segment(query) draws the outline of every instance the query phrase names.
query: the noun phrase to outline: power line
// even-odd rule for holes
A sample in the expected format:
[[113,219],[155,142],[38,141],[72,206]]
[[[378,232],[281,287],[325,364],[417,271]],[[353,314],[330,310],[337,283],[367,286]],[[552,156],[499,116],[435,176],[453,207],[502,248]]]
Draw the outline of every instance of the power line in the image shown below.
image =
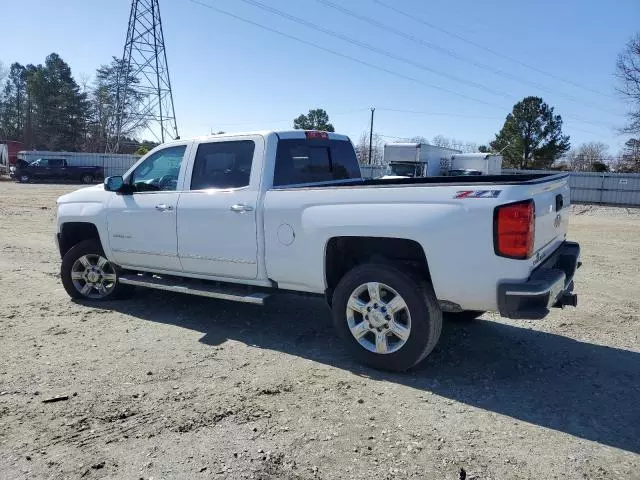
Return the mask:
[[[503,120],[507,117],[497,116],[472,115],[444,112],[438,112],[403,109],[388,107],[376,107],[376,111],[386,112],[411,114],[429,116],[438,116],[456,118],[464,118],[482,120]],[[225,123],[211,122],[219,127],[240,126],[262,124],[270,124],[291,122],[290,117],[289,119],[267,120],[260,120],[241,122]],[[336,113],[332,113],[331,117],[341,116],[368,111],[370,111],[370,108],[360,108],[348,111]],[[597,137],[599,134],[571,126],[572,129],[591,134]],[[581,123],[578,121],[573,121],[569,120],[567,124]]]
[[246,3],[291,21],[333,37],[395,60],[411,65],[415,67],[467,85],[476,88],[483,90],[494,95],[506,98],[512,100],[513,96],[504,92],[498,91],[482,84],[450,74],[441,71],[424,64],[396,54],[387,50],[382,49],[335,31],[323,27],[264,4],[255,0],[240,0]]
[[[502,120],[506,118],[506,115],[501,117],[495,116],[489,116],[471,115],[439,112],[423,111],[400,109],[394,108],[378,107],[379,110],[413,114],[427,115],[432,116],[444,116],[453,117],[470,118],[494,120]],[[566,123],[577,124],[590,124],[596,126],[600,126],[611,127],[610,123],[585,120],[577,120],[572,117],[565,117],[563,119]]]
[[[287,122],[291,123],[292,119],[291,118],[284,120],[259,120],[247,122],[231,123],[215,123],[215,125],[222,126],[233,126],[252,125],[264,123],[282,123]],[[350,115],[350,114],[362,112],[371,110],[368,108],[361,108],[352,110],[346,112],[332,113],[332,117],[339,116]]]
[[[290,34],[281,31],[224,10],[199,0],[188,0],[192,3],[212,10],[216,12],[281,36],[332,54],[333,55],[352,61],[376,70],[407,80],[472,101],[502,110],[509,110],[502,106],[484,101],[468,95],[433,84],[411,76],[402,74],[346,54],[341,53],[323,46]],[[598,134],[585,130],[574,128],[576,130],[593,135],[598,136]]]
[[[619,115],[618,113],[596,104],[585,102],[571,95],[556,91],[546,86],[536,82],[519,77],[494,66],[469,58],[459,54],[454,51],[420,38],[366,16],[327,0],[316,0],[320,3],[359,20],[428,48],[457,59],[461,61],[466,62],[497,75],[516,81],[520,83],[538,88],[549,93],[553,93],[576,103],[614,115]],[[395,11],[396,9],[388,6]],[[417,21],[421,21],[420,20],[413,18]]]
[[401,10],[380,0],[371,0],[375,3],[408,18],[453,37],[464,42],[486,51],[504,59],[511,61],[538,73],[542,74],[578,88],[607,97],[611,98],[612,95],[601,92],[555,74],[546,71],[534,66],[528,64],[516,58],[507,55],[468,39],[463,36],[447,30],[431,23],[414,15]]
[[[478,119],[493,120],[502,120],[507,117],[477,116],[471,115],[448,113],[441,113],[425,111],[408,110],[382,107],[377,107],[377,110],[382,111],[423,115],[432,116],[441,116],[454,117]],[[596,137],[600,136],[599,134],[573,126],[571,126],[570,129],[590,134]],[[573,121],[565,122],[563,119],[563,123],[573,124],[574,123],[579,123],[579,121]]]
[[405,75],[360,59],[328,48],[301,38],[281,31],[221,9],[210,4],[205,3],[199,0],[187,0],[193,3],[199,5],[235,19],[298,42],[352,61],[376,70],[426,86],[444,92],[482,104],[502,110],[505,110],[504,106],[493,104],[462,93],[429,83],[415,77]]
[[377,107],[378,110],[383,111],[414,114],[432,116],[439,116],[454,117],[463,118],[478,119],[501,120],[506,117],[490,116],[469,115],[463,114],[450,113],[440,112],[422,111],[399,109],[395,108],[383,107]]

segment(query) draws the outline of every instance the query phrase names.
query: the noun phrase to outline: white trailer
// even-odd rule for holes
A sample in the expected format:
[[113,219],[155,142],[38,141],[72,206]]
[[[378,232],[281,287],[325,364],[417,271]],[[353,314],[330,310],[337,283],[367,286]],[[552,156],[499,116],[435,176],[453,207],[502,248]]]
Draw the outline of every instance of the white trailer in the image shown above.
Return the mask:
[[104,170],[105,177],[121,175],[125,173],[140,157],[136,155],[126,154],[105,154],[101,153],[69,152],[41,151],[33,150],[31,151],[22,151],[18,152],[18,158],[30,163],[40,158],[51,159],[65,159],[69,166],[101,166]]
[[421,143],[392,143],[384,145],[384,161],[388,166],[388,171],[384,178],[401,177],[422,177],[443,175],[448,170],[449,160],[452,155],[460,153],[458,150]]
[[502,156],[497,154],[483,153],[467,153],[463,154],[456,154],[452,155],[449,170],[454,171],[460,171],[469,170],[478,171],[483,175],[500,175],[502,170]]

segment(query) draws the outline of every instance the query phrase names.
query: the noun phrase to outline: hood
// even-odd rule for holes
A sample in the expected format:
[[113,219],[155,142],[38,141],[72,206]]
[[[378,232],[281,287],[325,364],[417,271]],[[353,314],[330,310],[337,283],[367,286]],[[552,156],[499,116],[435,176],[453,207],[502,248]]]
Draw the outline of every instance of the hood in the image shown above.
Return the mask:
[[89,202],[92,203],[102,203],[107,201],[113,193],[111,192],[105,191],[103,184],[100,184],[88,187],[85,187],[70,193],[63,195],[57,199],[57,204]]

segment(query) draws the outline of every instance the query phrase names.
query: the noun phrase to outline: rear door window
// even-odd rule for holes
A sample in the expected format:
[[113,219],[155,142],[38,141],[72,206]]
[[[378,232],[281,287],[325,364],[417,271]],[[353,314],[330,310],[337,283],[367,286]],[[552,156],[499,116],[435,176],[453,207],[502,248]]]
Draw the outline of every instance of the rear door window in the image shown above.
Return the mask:
[[280,186],[313,183],[347,179],[360,178],[360,173],[354,150],[350,142],[346,141],[332,140],[326,141],[295,139],[297,140],[279,140],[274,175],[274,186]]
[[240,140],[238,141],[230,141],[203,143],[198,146],[193,168],[191,184],[191,190],[241,188],[249,185],[252,164],[255,147],[254,140]]

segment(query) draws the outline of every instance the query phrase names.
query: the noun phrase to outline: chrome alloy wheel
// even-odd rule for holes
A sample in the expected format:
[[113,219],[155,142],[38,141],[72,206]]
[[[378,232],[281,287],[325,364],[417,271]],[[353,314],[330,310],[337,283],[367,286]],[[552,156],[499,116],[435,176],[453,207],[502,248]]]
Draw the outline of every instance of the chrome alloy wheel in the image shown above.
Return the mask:
[[117,280],[117,275],[113,266],[103,256],[95,254],[88,254],[82,256],[75,261],[71,270],[71,278],[74,286],[78,292],[87,298],[96,299],[106,297],[115,288]]
[[411,318],[407,304],[400,294],[390,287],[382,283],[374,282],[368,282],[357,287],[352,293],[347,303],[346,316],[351,333],[361,346],[371,352],[381,354],[387,354],[395,352],[402,348],[409,339],[411,327]]

